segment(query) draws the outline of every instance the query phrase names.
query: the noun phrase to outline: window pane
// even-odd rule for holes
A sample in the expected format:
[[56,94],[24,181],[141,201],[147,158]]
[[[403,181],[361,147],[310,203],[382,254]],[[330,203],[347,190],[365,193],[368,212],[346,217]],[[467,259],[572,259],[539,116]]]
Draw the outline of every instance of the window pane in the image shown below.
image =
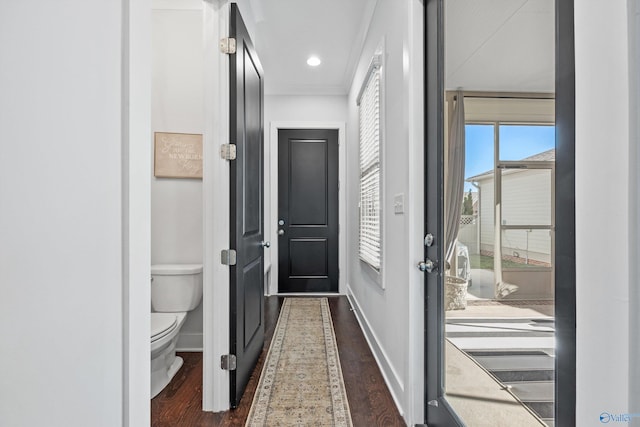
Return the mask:
[[476,192],[477,190],[471,183],[493,176],[494,160],[494,124],[467,124],[465,127],[465,195],[470,191]]
[[551,267],[552,263],[551,254],[551,230],[522,229],[510,230],[502,230],[502,269],[515,268],[544,267]]
[[551,225],[552,195],[552,175],[550,169],[501,169],[502,179],[502,225]]
[[378,270],[381,268],[380,197],[380,77],[380,71],[376,69],[366,84],[359,106],[359,127],[360,133],[359,137],[360,163],[360,207],[359,252],[359,258]]
[[499,156],[501,161],[518,161],[522,160],[555,161],[555,126],[547,125],[503,125],[501,124],[499,128]]

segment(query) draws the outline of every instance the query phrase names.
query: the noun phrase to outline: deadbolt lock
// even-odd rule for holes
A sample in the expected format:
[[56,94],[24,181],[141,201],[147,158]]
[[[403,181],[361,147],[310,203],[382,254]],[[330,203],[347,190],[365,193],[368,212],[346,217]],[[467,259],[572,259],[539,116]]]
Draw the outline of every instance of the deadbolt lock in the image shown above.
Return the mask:
[[429,233],[425,235],[424,241],[424,245],[428,247],[430,247],[433,245],[434,241],[434,236],[430,233]]

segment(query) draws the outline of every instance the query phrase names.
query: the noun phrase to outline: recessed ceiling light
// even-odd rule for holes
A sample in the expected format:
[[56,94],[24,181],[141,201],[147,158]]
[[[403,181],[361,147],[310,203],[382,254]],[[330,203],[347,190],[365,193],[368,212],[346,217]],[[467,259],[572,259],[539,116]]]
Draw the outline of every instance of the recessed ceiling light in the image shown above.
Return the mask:
[[315,67],[321,64],[321,60],[317,57],[316,56],[312,56],[307,59],[307,65]]

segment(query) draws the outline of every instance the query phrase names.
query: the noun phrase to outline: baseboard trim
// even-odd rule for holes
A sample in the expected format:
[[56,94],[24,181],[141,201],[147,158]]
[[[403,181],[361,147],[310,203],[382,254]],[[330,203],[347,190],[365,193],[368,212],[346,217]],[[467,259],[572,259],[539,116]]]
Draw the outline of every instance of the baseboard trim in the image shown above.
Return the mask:
[[349,285],[347,283],[347,297],[353,309],[354,313],[371,351],[382,374],[388,388],[401,416],[404,417],[404,411],[398,396],[398,392],[404,392],[404,384],[390,362],[377,337],[370,325]]
[[203,352],[203,333],[179,333],[178,340],[176,346],[176,351],[185,352]]

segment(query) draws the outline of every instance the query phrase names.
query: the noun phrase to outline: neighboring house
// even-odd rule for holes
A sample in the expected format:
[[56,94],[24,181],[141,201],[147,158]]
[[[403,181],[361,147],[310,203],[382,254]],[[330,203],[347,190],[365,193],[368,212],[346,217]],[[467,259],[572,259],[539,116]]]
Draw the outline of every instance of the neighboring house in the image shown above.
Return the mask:
[[[551,225],[553,184],[551,171],[543,169],[518,169],[505,171],[502,177],[502,225]],[[503,232],[503,257],[518,263],[551,266],[551,237],[548,230],[530,230],[509,230]],[[494,171],[490,170],[481,174],[467,178],[466,181],[475,183],[479,188],[479,214],[475,226],[479,228],[479,241],[462,241],[471,248],[479,248],[480,254],[493,255],[495,238]],[[555,148],[523,159],[525,161],[555,161]],[[465,232],[465,236],[474,236],[474,233]]]

